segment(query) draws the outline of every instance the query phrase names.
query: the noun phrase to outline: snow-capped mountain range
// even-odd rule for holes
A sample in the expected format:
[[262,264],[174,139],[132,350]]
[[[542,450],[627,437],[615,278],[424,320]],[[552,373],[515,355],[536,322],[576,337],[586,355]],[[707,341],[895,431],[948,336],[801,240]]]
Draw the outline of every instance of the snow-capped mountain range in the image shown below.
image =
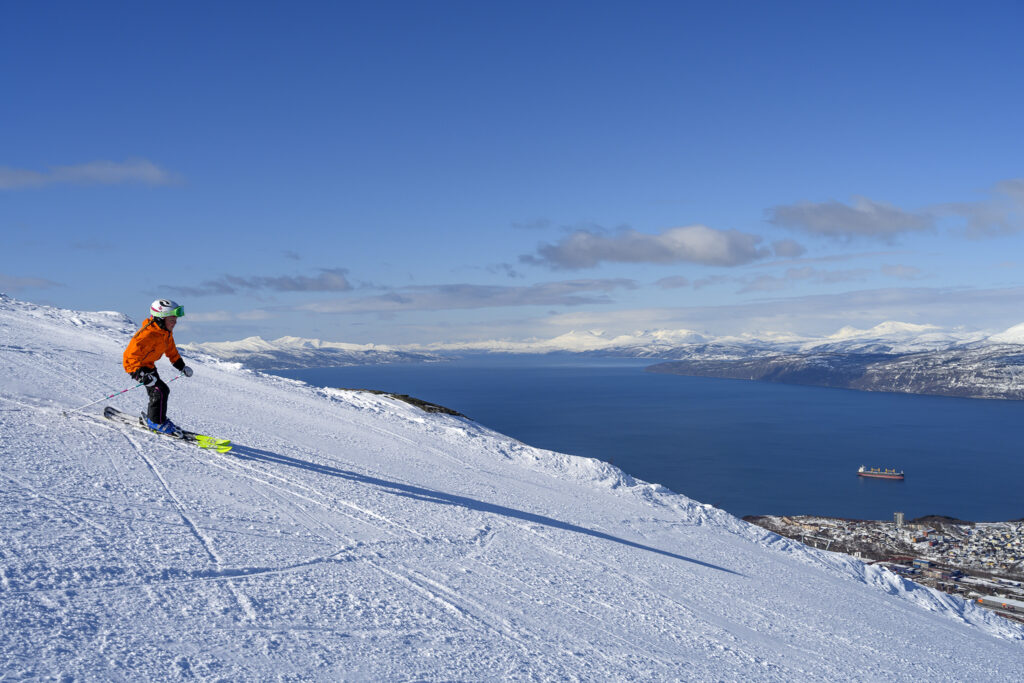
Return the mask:
[[987,333],[942,329],[935,326],[893,322],[885,322],[865,331],[848,326],[827,337],[808,337],[785,333],[715,337],[687,329],[642,331],[614,335],[601,330],[573,331],[553,338],[518,341],[499,340],[395,346],[371,344],[363,345],[290,337],[267,341],[257,336],[235,341],[185,344],[182,348],[204,352],[226,360],[259,363],[266,357],[289,358],[289,362],[300,363],[317,361],[317,354],[345,356],[353,362],[390,362],[394,359],[415,359],[434,354],[440,355],[464,352],[538,354],[557,352],[574,353],[601,352],[618,355],[661,357],[679,350],[709,347],[793,351],[876,352],[899,353],[945,349],[953,346],[980,342],[1024,344],[1024,323],[991,337]]
[[932,326],[887,321],[867,330],[846,326],[829,336],[812,338],[782,333],[752,336],[711,337],[689,330],[642,331],[626,335],[612,335],[599,331],[572,332],[551,339],[517,342],[503,341],[395,347],[336,343],[288,337],[269,342],[256,337],[239,341],[185,345],[184,349],[238,362],[255,369],[278,369],[411,361],[436,361],[466,353],[542,354],[556,352],[645,358],[661,362],[651,368],[655,372],[773,381],[877,391],[931,394],[978,398],[1024,399],[1024,323],[995,334],[975,331],[947,330]]
[[488,341],[395,346],[371,344],[362,345],[309,339],[289,336],[269,341],[257,336],[235,341],[182,344],[182,349],[206,353],[222,359],[241,362],[250,367],[264,369],[283,369],[287,367],[325,367],[324,359],[335,361],[339,365],[398,362],[424,360],[438,360],[456,353],[484,353],[539,354],[557,352],[583,353],[622,348],[672,348],[688,342],[703,342],[706,338],[690,330],[662,330],[614,336],[599,331],[571,332],[554,338],[519,341],[492,340]]
[[656,372],[685,375],[768,381],[862,390],[993,399],[1024,399],[1024,324],[997,334],[950,332],[931,327],[892,323],[885,323],[869,330],[843,329],[828,338],[817,340],[789,340],[775,343],[732,341],[683,346],[647,357],[664,360],[647,369]]
[[297,368],[356,365],[402,362],[425,362],[438,360],[437,355],[371,344],[363,345],[287,336],[269,342],[256,336],[237,341],[180,345],[182,351],[203,353],[225,360],[239,362],[252,369],[269,370],[280,370]]
[[[103,403],[136,412],[146,400],[141,390],[117,394],[127,384],[119,357],[134,327],[123,314],[52,309],[0,296],[0,678],[7,680],[875,680],[914,681],[1015,680],[1024,657],[1024,628],[954,596],[936,592],[854,558],[808,548],[657,485],[642,482],[606,463],[531,447],[454,415],[430,414],[386,396],[308,386],[205,356],[190,357],[195,375],[171,384],[170,416],[185,427],[234,440],[234,452],[220,454],[101,418]],[[169,377],[174,373],[164,359],[157,367]]]

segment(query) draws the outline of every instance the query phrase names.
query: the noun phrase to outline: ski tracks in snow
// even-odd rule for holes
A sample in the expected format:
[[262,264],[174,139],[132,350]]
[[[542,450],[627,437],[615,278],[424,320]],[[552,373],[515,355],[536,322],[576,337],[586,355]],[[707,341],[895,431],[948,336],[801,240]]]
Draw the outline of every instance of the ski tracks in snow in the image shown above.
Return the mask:
[[[173,504],[189,532],[195,537],[206,554],[214,564],[218,571],[223,571],[224,564],[211,538],[205,534],[192,518],[187,508],[162,474],[153,459],[146,455],[145,451],[136,438],[127,432],[123,432],[124,438],[129,442],[136,453],[152,473],[165,492],[168,498]],[[230,581],[226,581],[227,588],[247,619],[252,622],[256,617],[256,612],[250,599]]]
[[[248,480],[256,488],[264,487],[273,493],[273,498],[298,506],[310,519],[317,519],[322,528],[315,531],[325,542],[343,546],[333,553],[283,567],[279,571],[312,568],[318,564],[347,558],[356,560],[442,609],[467,629],[488,632],[501,638],[526,657],[530,652],[545,647],[554,632],[560,633],[564,656],[586,660],[605,660],[605,668],[615,669],[623,665],[620,659],[608,656],[603,648],[577,642],[580,630],[595,631],[616,644],[615,651],[636,646],[636,641],[621,636],[615,620],[616,608],[595,596],[590,602],[592,609],[582,609],[560,595],[561,586],[515,575],[514,571],[497,568],[478,555],[497,533],[518,533],[523,524],[493,520],[462,542],[454,560],[450,555],[441,568],[412,568],[402,561],[402,547],[414,544],[460,545],[449,538],[433,538],[411,526],[348,499],[343,491],[328,489],[273,471],[271,467],[239,459],[238,455],[193,451],[194,459]],[[490,604],[470,598],[449,576],[452,565],[459,567],[457,573],[471,574],[474,582],[484,582],[492,586],[484,593],[494,597]],[[647,642],[644,648],[646,665],[665,672],[672,671],[673,649],[666,644]],[[393,538],[389,541],[366,542],[338,529],[344,524],[368,527]],[[617,586],[631,585],[635,578],[607,563],[597,567]],[[323,522],[320,516],[314,517],[305,506],[313,505],[346,521],[342,524]],[[559,543],[538,535],[538,551],[565,555],[558,548]],[[543,605],[557,616],[536,624],[535,605]],[[354,493],[365,486],[357,483],[347,493]],[[676,604],[672,616],[685,608]],[[237,453],[244,454],[247,448],[239,445]]]
[[[502,616],[504,609],[520,600],[558,605],[561,601],[553,593],[515,584],[516,580],[471,555],[469,551],[459,551],[459,564],[470,565],[478,580],[486,576],[493,589],[489,593],[502,596],[498,604],[491,606],[469,599],[440,579],[408,565],[401,560],[410,544],[460,545],[447,538],[435,538],[413,527],[351,500],[335,487],[319,487],[295,477],[282,475],[271,468],[242,460],[235,455],[188,449],[177,444],[162,444],[164,449],[187,454],[196,462],[242,479],[264,499],[297,510],[308,523],[307,530],[333,549],[328,553],[277,566],[239,567],[212,576],[207,573],[192,579],[231,578],[250,581],[287,572],[307,570],[326,564],[353,561],[383,575],[393,583],[439,608],[460,623],[463,630],[485,632],[505,640],[524,658],[550,635],[545,628],[529,628],[528,609],[516,609],[523,623],[518,624]],[[147,456],[134,436],[125,434],[174,504],[183,521],[217,566],[221,569],[225,562],[215,548],[214,542],[191,516],[153,460]],[[494,533],[489,530],[482,534],[476,533],[461,543],[468,548],[482,548]],[[605,658],[600,650],[577,646],[576,650],[587,650],[590,657]],[[353,482],[348,493],[366,489],[364,485]],[[258,615],[245,610],[251,622],[259,621]],[[567,629],[563,637],[567,643],[573,638]],[[367,530],[378,538],[365,539]]]
[[[578,641],[578,629],[597,631],[619,649],[630,645],[598,611],[578,608],[559,595],[560,586],[517,574],[516,568],[493,566],[485,557],[489,544],[501,535],[521,535],[520,523],[475,510],[470,518],[481,522],[463,539],[434,535],[394,516],[395,508],[381,508],[380,487],[366,485],[366,480],[383,480],[385,475],[349,464],[351,478],[284,474],[277,465],[197,449],[145,433],[136,434],[98,418],[86,423],[105,431],[118,433],[126,448],[116,451],[136,459],[174,511],[187,535],[191,537],[209,566],[154,566],[144,554],[126,563],[141,563],[132,576],[112,577],[80,586],[81,590],[111,590],[135,586],[148,594],[155,607],[172,619],[173,603],[164,589],[177,585],[222,585],[248,628],[291,628],[297,625],[261,617],[259,606],[246,593],[246,586],[296,572],[308,573],[320,567],[362,566],[380,575],[406,595],[408,613],[423,612],[429,604],[448,616],[450,630],[481,642],[497,639],[508,643],[508,652],[518,653],[505,664],[511,672],[521,669],[532,653],[550,647],[553,634],[567,673],[590,662],[601,661],[603,670],[620,670],[628,677],[629,668],[597,644]],[[211,514],[210,502],[187,500],[171,481],[188,481],[180,470],[188,461],[205,470],[212,468],[237,481],[242,481],[267,505],[295,518],[326,549],[322,552],[279,563],[234,562],[203,518]],[[664,672],[671,670],[671,652],[648,642],[645,665]],[[404,559],[413,545],[436,547],[437,560],[424,567],[412,567]],[[121,487],[137,487],[138,470],[126,470],[123,460],[110,451],[107,455]],[[435,500],[404,496],[399,510],[412,519],[431,520],[431,513],[416,513],[417,506],[438,504]],[[110,534],[103,525],[75,512],[52,495],[46,498],[100,535]],[[460,573],[486,585],[487,600],[472,598],[480,590],[462,591]],[[545,623],[538,623],[534,606],[540,604],[558,616]],[[545,553],[553,550],[549,540],[536,536]],[[376,430],[391,439],[409,440],[388,430]],[[392,483],[413,490],[419,486],[392,478]],[[315,460],[316,453],[298,450],[295,454]],[[217,478],[199,472],[198,476],[211,483]],[[616,582],[629,582],[629,577],[616,574]],[[131,524],[131,517],[124,514],[124,524]]]

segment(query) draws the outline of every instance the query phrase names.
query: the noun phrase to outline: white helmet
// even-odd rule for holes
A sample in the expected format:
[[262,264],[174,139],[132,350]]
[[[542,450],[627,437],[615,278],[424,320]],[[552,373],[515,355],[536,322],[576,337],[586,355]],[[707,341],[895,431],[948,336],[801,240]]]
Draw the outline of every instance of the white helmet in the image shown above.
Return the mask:
[[172,317],[184,317],[184,308],[173,301],[166,299],[160,299],[152,302],[150,310],[153,317],[161,318]]

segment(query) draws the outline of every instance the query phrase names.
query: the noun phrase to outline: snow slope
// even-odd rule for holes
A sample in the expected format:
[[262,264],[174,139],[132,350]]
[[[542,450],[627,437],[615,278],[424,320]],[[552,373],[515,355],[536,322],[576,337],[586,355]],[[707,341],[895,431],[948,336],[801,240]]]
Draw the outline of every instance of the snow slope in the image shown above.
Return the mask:
[[[806,548],[663,488],[635,480],[606,463],[535,449],[464,419],[427,413],[380,395],[315,388],[203,357],[189,359],[196,376],[171,383],[171,417],[190,428],[235,439],[235,452],[221,455],[102,420],[100,404],[66,418],[61,412],[130,385],[120,367],[120,353],[133,327],[123,315],[56,310],[0,296],[0,679],[111,680],[542,680],[1013,680],[1024,670],[1024,629],[961,600],[925,589],[850,558]],[[127,411],[141,408],[145,393],[136,389],[108,402]],[[161,360],[165,379],[174,371]]]

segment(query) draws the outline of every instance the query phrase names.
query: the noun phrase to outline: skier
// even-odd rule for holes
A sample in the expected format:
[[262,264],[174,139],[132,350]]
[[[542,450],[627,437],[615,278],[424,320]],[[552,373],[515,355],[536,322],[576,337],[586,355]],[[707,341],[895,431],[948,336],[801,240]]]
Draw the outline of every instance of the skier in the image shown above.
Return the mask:
[[171,300],[160,299],[151,303],[151,314],[132,338],[123,354],[123,367],[134,380],[146,386],[149,396],[148,412],[146,418],[148,428],[166,434],[176,434],[180,430],[166,417],[169,386],[161,380],[155,366],[156,361],[166,354],[175,369],[190,378],[194,371],[184,363],[176,347],[172,332],[178,318],[184,316],[184,308]]

